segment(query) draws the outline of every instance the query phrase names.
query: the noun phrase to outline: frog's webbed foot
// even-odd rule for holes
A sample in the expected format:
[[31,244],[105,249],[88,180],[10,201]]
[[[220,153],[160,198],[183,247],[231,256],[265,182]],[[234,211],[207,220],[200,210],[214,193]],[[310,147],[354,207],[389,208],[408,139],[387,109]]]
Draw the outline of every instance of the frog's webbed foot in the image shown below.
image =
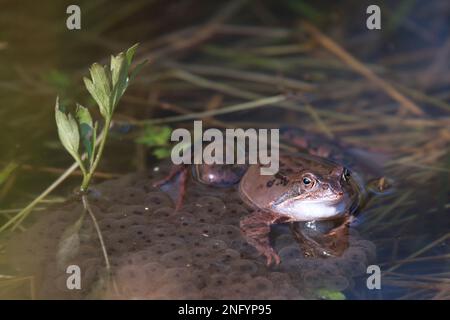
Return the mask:
[[273,248],[271,247],[269,239],[270,225],[274,222],[275,218],[273,215],[268,212],[258,210],[251,214],[250,216],[246,217],[240,221],[240,227],[243,234],[248,243],[255,247],[258,252],[266,257],[267,261],[267,265],[270,266],[274,262],[277,266],[280,262],[280,258]]
[[184,165],[173,165],[168,175],[162,179],[153,183],[153,186],[159,188],[173,180],[176,176],[180,175],[179,180],[175,182],[179,184],[179,191],[177,195],[176,204],[176,210],[179,210],[182,206],[184,199],[186,191],[186,185],[188,173],[188,166]]

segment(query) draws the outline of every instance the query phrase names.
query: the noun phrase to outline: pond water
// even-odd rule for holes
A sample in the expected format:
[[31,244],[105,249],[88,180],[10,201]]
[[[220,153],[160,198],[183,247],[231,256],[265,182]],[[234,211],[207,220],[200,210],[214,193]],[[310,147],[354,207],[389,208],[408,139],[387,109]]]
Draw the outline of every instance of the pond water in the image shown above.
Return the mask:
[[[104,283],[104,266],[90,220],[86,218],[81,229],[79,246],[70,254],[59,254],[63,234],[77,219],[81,205],[71,197],[82,179],[79,174],[72,175],[43,201],[13,234],[2,232],[0,242],[0,298],[82,298],[86,297],[127,298],[247,298],[259,291],[259,298],[320,298],[341,292],[348,299],[448,299],[450,244],[450,146],[449,7],[448,1],[414,2],[385,2],[381,7],[383,18],[382,31],[368,31],[365,24],[367,2],[346,1],[331,6],[322,0],[304,8],[291,1],[231,2],[223,7],[208,1],[182,1],[170,6],[160,1],[137,1],[132,4],[101,0],[82,4],[82,30],[70,31],[65,26],[67,2],[27,2],[5,1],[0,16],[0,173],[8,166],[15,169],[0,184],[0,225],[6,223],[56,179],[73,163],[58,141],[54,117],[55,98],[58,94],[65,105],[74,106],[76,101],[93,109],[94,104],[81,83],[89,65],[140,42],[137,59],[151,59],[128,91],[118,107],[112,132],[94,186],[101,192],[92,198],[110,253],[119,292]],[[395,193],[372,202],[361,212],[351,229],[348,250],[339,258],[323,259],[303,257],[287,226],[272,227],[271,239],[283,262],[279,268],[266,268],[264,261],[245,242],[239,232],[239,219],[248,212],[233,191],[225,192],[193,183],[188,191],[186,206],[180,215],[173,214],[173,204],[167,195],[151,187],[151,180],[163,174],[152,169],[161,164],[165,171],[170,160],[156,160],[154,149],[135,142],[143,133],[141,121],[222,108],[287,93],[290,100],[263,107],[201,118],[209,127],[230,128],[282,128],[288,126],[329,136],[361,150],[369,149],[385,156],[376,159],[389,177],[395,181]],[[61,264],[75,263],[87,270],[86,291],[71,295],[64,290]],[[336,44],[364,63],[365,68],[387,82],[388,88],[362,74],[352,61],[336,53]],[[368,290],[366,267],[371,264],[381,266],[381,290]],[[335,41],[331,46],[323,43],[320,36],[299,24],[307,19]],[[192,129],[193,119],[158,124]],[[207,269],[209,278],[201,277]]]

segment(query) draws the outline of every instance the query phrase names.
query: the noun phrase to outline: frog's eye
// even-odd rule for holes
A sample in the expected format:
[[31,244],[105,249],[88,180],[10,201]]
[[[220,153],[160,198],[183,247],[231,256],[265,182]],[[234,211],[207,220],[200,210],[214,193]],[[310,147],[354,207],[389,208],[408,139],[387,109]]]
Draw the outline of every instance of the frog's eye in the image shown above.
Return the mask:
[[302,182],[305,187],[310,188],[314,185],[314,180],[310,177],[306,176],[302,178]]

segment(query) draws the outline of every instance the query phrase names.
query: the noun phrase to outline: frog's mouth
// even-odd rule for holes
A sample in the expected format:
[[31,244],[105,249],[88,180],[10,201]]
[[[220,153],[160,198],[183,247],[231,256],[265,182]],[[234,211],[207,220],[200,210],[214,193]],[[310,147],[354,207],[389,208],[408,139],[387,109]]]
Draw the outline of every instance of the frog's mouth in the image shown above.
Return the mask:
[[289,216],[297,221],[304,221],[328,219],[340,216],[346,213],[349,209],[349,204],[351,202],[348,196],[344,194],[344,195],[335,199],[330,199],[298,200],[294,199],[277,204],[273,206],[273,210]]

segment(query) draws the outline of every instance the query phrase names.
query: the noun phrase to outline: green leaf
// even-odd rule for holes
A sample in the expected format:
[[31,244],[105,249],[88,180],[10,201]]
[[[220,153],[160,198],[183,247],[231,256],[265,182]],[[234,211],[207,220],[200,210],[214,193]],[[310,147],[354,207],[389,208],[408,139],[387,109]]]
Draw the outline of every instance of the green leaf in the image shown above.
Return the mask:
[[172,130],[169,126],[155,126],[149,125],[144,128],[144,131],[140,137],[136,139],[136,142],[150,147],[167,145],[169,142]]
[[110,116],[112,115],[111,94],[112,90],[111,85],[111,76],[107,68],[97,63],[95,63],[91,66],[90,71],[93,87],[95,90],[95,95],[98,99],[100,101],[99,106],[105,111],[107,111],[107,115]]
[[124,57],[123,53],[116,56],[111,56],[110,68],[111,74],[112,83],[113,89],[117,84],[119,79],[120,71],[122,70],[124,63],[125,58]]
[[113,88],[112,91],[111,103],[113,110],[117,106],[118,102],[123,95],[127,88],[129,84],[130,80],[134,79],[137,74],[141,69],[144,63],[139,64],[133,71],[129,77],[129,70],[135,53],[137,48],[138,44],[136,44],[128,49],[125,53],[121,52],[116,56],[111,56],[111,75]]
[[115,82],[113,87],[112,98],[112,103],[113,111],[116,106],[118,102],[127,88],[128,86],[128,66],[125,57],[124,53],[121,53],[111,61],[114,61],[114,66],[112,63],[111,68],[112,76]]
[[99,108],[101,115],[105,118],[109,117],[109,107],[105,106],[106,101],[97,91],[92,81],[85,77],[83,79],[86,87],[88,91],[91,95],[97,104]]
[[58,132],[59,137],[62,143],[65,148],[72,156],[75,160],[80,161],[79,154],[78,154],[80,138],[79,135],[79,131],[77,123],[74,118],[69,114],[67,115],[59,109],[59,100],[57,97],[56,101],[55,112],[55,116]]
[[71,84],[71,80],[68,74],[65,73],[58,70],[52,70],[48,72],[43,74],[42,77],[46,82],[55,88],[59,90],[65,90],[69,89]]
[[137,48],[139,44],[140,43],[136,43],[126,51],[126,55],[127,63],[128,67],[131,66],[132,60],[135,54]]
[[168,158],[171,154],[171,152],[170,148],[158,148],[153,151],[153,154],[156,158],[161,160],[162,159]]
[[322,299],[331,300],[345,300],[346,298],[344,294],[342,292],[338,291],[331,290],[325,289],[320,289],[316,291],[318,292],[317,293]]
[[76,114],[80,130],[80,134],[83,144],[88,156],[89,163],[92,163],[93,153],[93,147],[94,143],[92,139],[94,133],[92,132],[94,131],[92,118],[90,114],[89,110],[81,105],[77,104],[77,112]]

